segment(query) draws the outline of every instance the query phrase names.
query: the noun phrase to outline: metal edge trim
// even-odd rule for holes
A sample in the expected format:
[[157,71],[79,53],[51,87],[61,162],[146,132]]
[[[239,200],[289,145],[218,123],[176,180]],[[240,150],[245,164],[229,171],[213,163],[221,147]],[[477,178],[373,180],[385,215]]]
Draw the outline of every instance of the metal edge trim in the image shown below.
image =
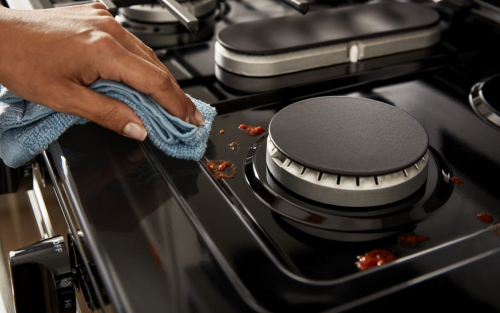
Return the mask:
[[[88,263],[88,258],[86,254],[72,218],[65,201],[64,196],[56,177],[54,170],[45,150],[42,154],[48,172],[54,187],[54,189],[69,227],[75,238],[77,244],[76,247],[81,256],[85,259],[84,265],[89,275],[92,286],[96,292],[96,296],[102,313],[106,313],[104,301],[99,291],[100,289]],[[65,190],[70,192],[69,199],[77,210],[77,218],[82,219],[79,202],[73,194],[68,171],[63,168],[64,164],[54,164],[59,174],[59,177],[63,178],[62,183],[66,186]],[[89,247],[96,261],[97,266],[104,263],[98,250],[89,237]],[[104,271],[100,268],[99,274],[108,279],[103,279],[103,283],[110,281],[108,271]],[[88,235],[91,232],[85,223],[81,223],[84,233]],[[113,300],[119,300],[111,287],[109,294]],[[118,310],[118,312],[127,312],[124,310]],[[114,307],[116,307],[114,302],[113,303]],[[50,145],[53,147],[54,144]]]

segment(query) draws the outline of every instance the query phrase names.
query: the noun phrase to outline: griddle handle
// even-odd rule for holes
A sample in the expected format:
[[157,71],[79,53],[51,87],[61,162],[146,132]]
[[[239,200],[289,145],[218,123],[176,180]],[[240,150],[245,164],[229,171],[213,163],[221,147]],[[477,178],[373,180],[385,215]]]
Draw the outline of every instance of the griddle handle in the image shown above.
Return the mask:
[[193,33],[196,33],[199,27],[199,23],[198,19],[194,16],[182,6],[175,0],[156,0],[171,12],[185,27]]
[[309,8],[309,2],[306,0],[281,0],[291,6],[300,12],[304,14],[305,14],[308,12]]

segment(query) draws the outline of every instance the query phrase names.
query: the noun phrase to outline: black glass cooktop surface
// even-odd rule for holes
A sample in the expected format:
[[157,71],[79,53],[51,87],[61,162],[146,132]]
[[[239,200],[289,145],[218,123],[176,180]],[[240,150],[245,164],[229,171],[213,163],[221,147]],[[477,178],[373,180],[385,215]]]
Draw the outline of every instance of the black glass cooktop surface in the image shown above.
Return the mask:
[[[475,115],[468,102],[469,89],[477,82],[500,71],[494,48],[477,33],[497,38],[494,30],[471,21],[465,25],[449,25],[439,46],[422,54],[374,60],[322,69],[319,76],[305,72],[303,81],[280,76],[274,83],[281,88],[256,91],[238,90],[216,79],[212,42],[158,52],[186,92],[214,105],[218,110],[204,158],[198,162],[172,159],[159,152],[149,141],[138,143],[91,124],[73,127],[49,148],[50,157],[70,197],[79,223],[111,304],[117,312],[171,311],[176,312],[337,312],[391,309],[404,307],[412,313],[432,306],[437,309],[458,310],[468,305],[480,312],[499,312],[500,302],[496,295],[500,285],[500,229],[500,198],[497,181],[500,174],[500,132]],[[431,157],[426,184],[409,198],[381,207],[349,209],[320,204],[293,193],[274,179],[266,168],[265,147],[270,121],[277,112],[295,102],[319,96],[346,96],[373,99],[399,108],[413,116],[426,129]],[[295,13],[267,1],[234,1],[226,23]],[[387,250],[396,259],[383,265],[361,271],[356,264],[358,257],[374,250]],[[211,160],[229,161],[238,168],[234,178],[215,179],[206,163]],[[257,136],[250,136],[239,128],[240,124],[260,126],[265,130]],[[316,229],[334,232],[335,236],[320,236]],[[485,224],[480,217],[490,215],[494,221]],[[364,236],[371,232],[384,233],[376,238]]]

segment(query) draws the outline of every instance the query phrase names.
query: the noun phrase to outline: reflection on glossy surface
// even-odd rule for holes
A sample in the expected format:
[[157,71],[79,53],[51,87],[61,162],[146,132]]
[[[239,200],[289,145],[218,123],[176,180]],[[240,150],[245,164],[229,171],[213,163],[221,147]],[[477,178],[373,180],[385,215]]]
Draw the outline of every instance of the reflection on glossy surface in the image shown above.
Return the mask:
[[[122,303],[132,312],[143,311],[144,299],[149,299],[148,306],[152,311],[165,310],[177,312],[187,310],[190,297],[215,298],[225,297],[218,289],[211,290],[208,295],[199,293],[195,287],[200,283],[207,284],[214,270],[210,264],[210,258],[200,239],[189,223],[179,204],[166,186],[158,170],[148,161],[142,148],[135,142],[90,124],[83,127],[70,130],[67,134],[78,140],[60,141],[67,159],[68,166],[75,169],[71,172],[76,185],[72,188],[79,191],[84,222],[88,227],[86,234],[94,239],[84,242],[89,245],[98,245],[100,256],[107,260],[106,264],[96,264],[100,272],[106,272],[112,276],[113,281],[104,281],[107,290],[114,290],[118,285],[118,296],[126,298],[129,302]],[[191,193],[197,193],[196,178],[200,171],[197,163],[172,159],[171,164],[176,167],[170,174],[173,180],[181,184]],[[224,300],[220,303],[222,311],[230,310],[232,300]],[[100,153],[84,148],[92,143]],[[181,166],[183,162],[196,165],[190,168]],[[127,275],[116,276],[117,273],[127,273]],[[203,307],[203,302],[195,305]]]

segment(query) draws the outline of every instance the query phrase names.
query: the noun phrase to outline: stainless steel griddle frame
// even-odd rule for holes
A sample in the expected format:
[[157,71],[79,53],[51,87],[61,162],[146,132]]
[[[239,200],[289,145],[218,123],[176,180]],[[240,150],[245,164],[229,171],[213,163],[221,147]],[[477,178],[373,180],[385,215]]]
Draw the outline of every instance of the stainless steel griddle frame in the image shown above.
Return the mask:
[[215,48],[215,63],[227,71],[241,75],[253,77],[269,77],[311,69],[345,63],[355,63],[361,60],[429,47],[437,43],[440,39],[440,26],[436,25],[426,29],[370,39],[365,39],[290,52],[268,55],[253,55],[240,53],[227,49],[217,42]]

